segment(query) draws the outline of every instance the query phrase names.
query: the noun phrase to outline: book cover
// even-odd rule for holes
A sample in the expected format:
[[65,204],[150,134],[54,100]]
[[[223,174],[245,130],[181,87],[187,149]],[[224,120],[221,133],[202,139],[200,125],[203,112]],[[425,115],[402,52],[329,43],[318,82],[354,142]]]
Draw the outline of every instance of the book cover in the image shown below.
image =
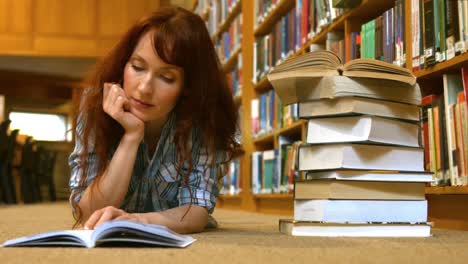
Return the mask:
[[325,143],[352,142],[360,142],[364,143],[369,142],[380,144],[385,144],[415,147],[419,147],[419,125],[415,123],[405,122],[393,119],[377,117],[375,116],[364,115],[360,116],[340,117],[331,117],[314,119],[310,119],[308,123],[306,139],[306,143],[316,144]]
[[374,200],[425,200],[425,182],[396,182],[374,181],[345,181],[333,179],[321,179],[319,180],[312,180],[296,181],[295,186],[295,199],[299,200],[304,199],[319,199]]
[[413,224],[407,223],[380,223],[358,224],[331,223],[315,222],[307,222],[295,221],[291,219],[280,219],[279,224],[279,231],[285,234],[295,236],[306,236],[329,237],[431,237],[431,225],[428,223],[417,223]]
[[432,173],[426,172],[411,172],[389,171],[380,171],[358,170],[328,170],[326,171],[311,171],[307,172],[305,176],[305,180],[326,179],[334,179],[346,181],[374,181],[397,182],[432,182]]
[[371,115],[411,121],[419,121],[419,107],[415,105],[406,104],[369,98],[350,96],[348,97],[342,97],[331,99],[326,99],[304,102],[299,103],[299,118],[310,118],[333,116]]
[[418,201],[400,200],[336,200],[306,199],[300,200],[296,199],[294,202],[294,220],[299,221],[313,221],[322,222],[345,223],[391,222],[395,222],[416,223],[427,222],[427,200]]
[[360,144],[341,143],[337,144],[324,144],[304,145],[299,148],[298,165],[300,171],[317,170],[346,169],[381,170],[424,172],[424,152],[422,148],[387,146],[367,144]]

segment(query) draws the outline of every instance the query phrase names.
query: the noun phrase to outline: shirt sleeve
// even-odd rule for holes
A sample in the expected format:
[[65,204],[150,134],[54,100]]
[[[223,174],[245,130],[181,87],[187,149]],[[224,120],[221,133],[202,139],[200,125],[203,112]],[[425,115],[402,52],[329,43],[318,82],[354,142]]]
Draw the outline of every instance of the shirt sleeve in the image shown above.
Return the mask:
[[[218,177],[224,173],[221,171],[222,165],[225,161],[226,153],[219,151],[213,156],[208,156],[206,149],[191,154],[194,156],[193,163],[193,168],[190,174],[188,184],[186,185],[182,184],[179,188],[178,196],[179,206],[191,204],[206,208],[210,214],[213,212],[216,204],[216,200],[219,193]],[[188,166],[184,165],[184,172]],[[212,158],[214,158],[214,162],[210,162]]]
[[[97,156],[94,151],[94,147],[90,141],[87,162],[88,166],[87,170],[84,174],[82,173],[83,169],[81,165],[82,163],[81,157],[78,155],[83,151],[83,146],[81,141],[78,136],[77,136],[75,140],[75,147],[73,151],[70,155],[68,159],[68,163],[70,167],[71,171],[71,175],[69,183],[70,188],[71,192],[70,199],[70,203],[72,198],[75,194],[74,200],[77,204],[81,200],[82,194],[95,178],[97,173]],[[81,135],[84,124],[83,119],[79,118],[77,123],[76,134],[77,135]],[[86,177],[86,179],[80,186],[81,177]]]

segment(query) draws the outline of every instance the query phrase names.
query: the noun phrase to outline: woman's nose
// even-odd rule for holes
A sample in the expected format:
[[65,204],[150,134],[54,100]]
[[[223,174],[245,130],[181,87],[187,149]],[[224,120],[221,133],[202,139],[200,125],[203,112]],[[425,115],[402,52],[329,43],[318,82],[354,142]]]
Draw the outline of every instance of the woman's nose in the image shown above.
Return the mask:
[[138,86],[138,90],[143,93],[150,93],[152,92],[152,88],[151,81],[152,78],[150,74],[148,74],[141,78],[139,83]]

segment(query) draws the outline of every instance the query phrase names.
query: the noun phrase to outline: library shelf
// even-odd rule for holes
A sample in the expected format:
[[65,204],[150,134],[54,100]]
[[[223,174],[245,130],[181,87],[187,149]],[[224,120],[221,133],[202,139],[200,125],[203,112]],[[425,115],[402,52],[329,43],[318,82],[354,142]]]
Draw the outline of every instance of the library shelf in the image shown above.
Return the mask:
[[241,52],[241,47],[238,47],[231,55],[228,59],[223,62],[223,69],[225,73],[231,72],[234,67],[236,62],[237,62],[239,55]]
[[267,91],[271,89],[272,86],[271,85],[266,76],[265,75],[262,79],[255,84],[254,83],[254,88],[257,92],[258,93],[262,93]]
[[255,194],[253,197],[256,199],[293,199],[293,194],[291,193],[271,193],[269,194]]
[[275,136],[273,132],[271,132],[264,135],[257,137],[253,139],[254,144],[258,145],[273,144],[274,142],[274,136]]
[[443,74],[444,73],[448,72],[451,70],[458,69],[463,65],[468,65],[468,52],[464,53],[454,57],[449,60],[435,64],[435,65],[429,68],[421,70],[414,72],[414,74],[418,79],[421,78],[432,78]]
[[270,32],[275,23],[283,16],[295,6],[295,1],[281,0],[274,6],[273,6],[271,10],[261,23],[257,25],[257,26],[254,30],[254,35],[257,36],[261,36],[266,34]]
[[273,194],[258,194],[253,196],[256,206],[256,211],[260,213],[277,214],[284,215],[293,216],[294,208],[294,197],[292,193],[277,193]]
[[234,104],[238,107],[242,104],[242,95],[240,94],[238,95],[234,95],[233,100],[234,100]]
[[241,13],[241,0],[239,0],[232,8],[228,14],[226,18],[221,24],[218,28],[214,35],[212,37],[213,42],[214,42],[219,38],[222,33],[228,30],[232,22],[236,17],[238,15]]
[[220,199],[225,200],[231,200],[242,199],[242,198],[240,194],[221,194],[217,197]]
[[293,123],[289,126],[279,129],[278,134],[284,136],[293,135],[302,133],[302,129],[305,124],[307,124],[307,121],[302,119]]
[[464,194],[468,195],[468,186],[432,186],[430,187],[426,187],[425,189],[425,193],[430,195],[447,194]]

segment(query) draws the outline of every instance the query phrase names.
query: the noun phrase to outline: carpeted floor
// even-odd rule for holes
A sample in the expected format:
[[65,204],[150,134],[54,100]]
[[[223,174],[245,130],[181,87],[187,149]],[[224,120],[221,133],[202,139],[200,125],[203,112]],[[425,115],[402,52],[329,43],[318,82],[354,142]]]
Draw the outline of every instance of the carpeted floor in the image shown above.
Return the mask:
[[[398,238],[390,239],[289,237],[278,232],[278,220],[282,216],[266,215],[217,209],[214,214],[221,227],[215,230],[193,235],[198,241],[185,249],[151,248],[95,248],[91,249],[77,248],[0,248],[0,263],[86,263],[90,261],[98,263],[240,263],[435,263],[468,263],[468,232],[460,231],[433,230],[433,238]],[[72,222],[69,208],[67,203],[12,206],[0,206],[0,243],[12,238],[53,230],[70,229]]]

